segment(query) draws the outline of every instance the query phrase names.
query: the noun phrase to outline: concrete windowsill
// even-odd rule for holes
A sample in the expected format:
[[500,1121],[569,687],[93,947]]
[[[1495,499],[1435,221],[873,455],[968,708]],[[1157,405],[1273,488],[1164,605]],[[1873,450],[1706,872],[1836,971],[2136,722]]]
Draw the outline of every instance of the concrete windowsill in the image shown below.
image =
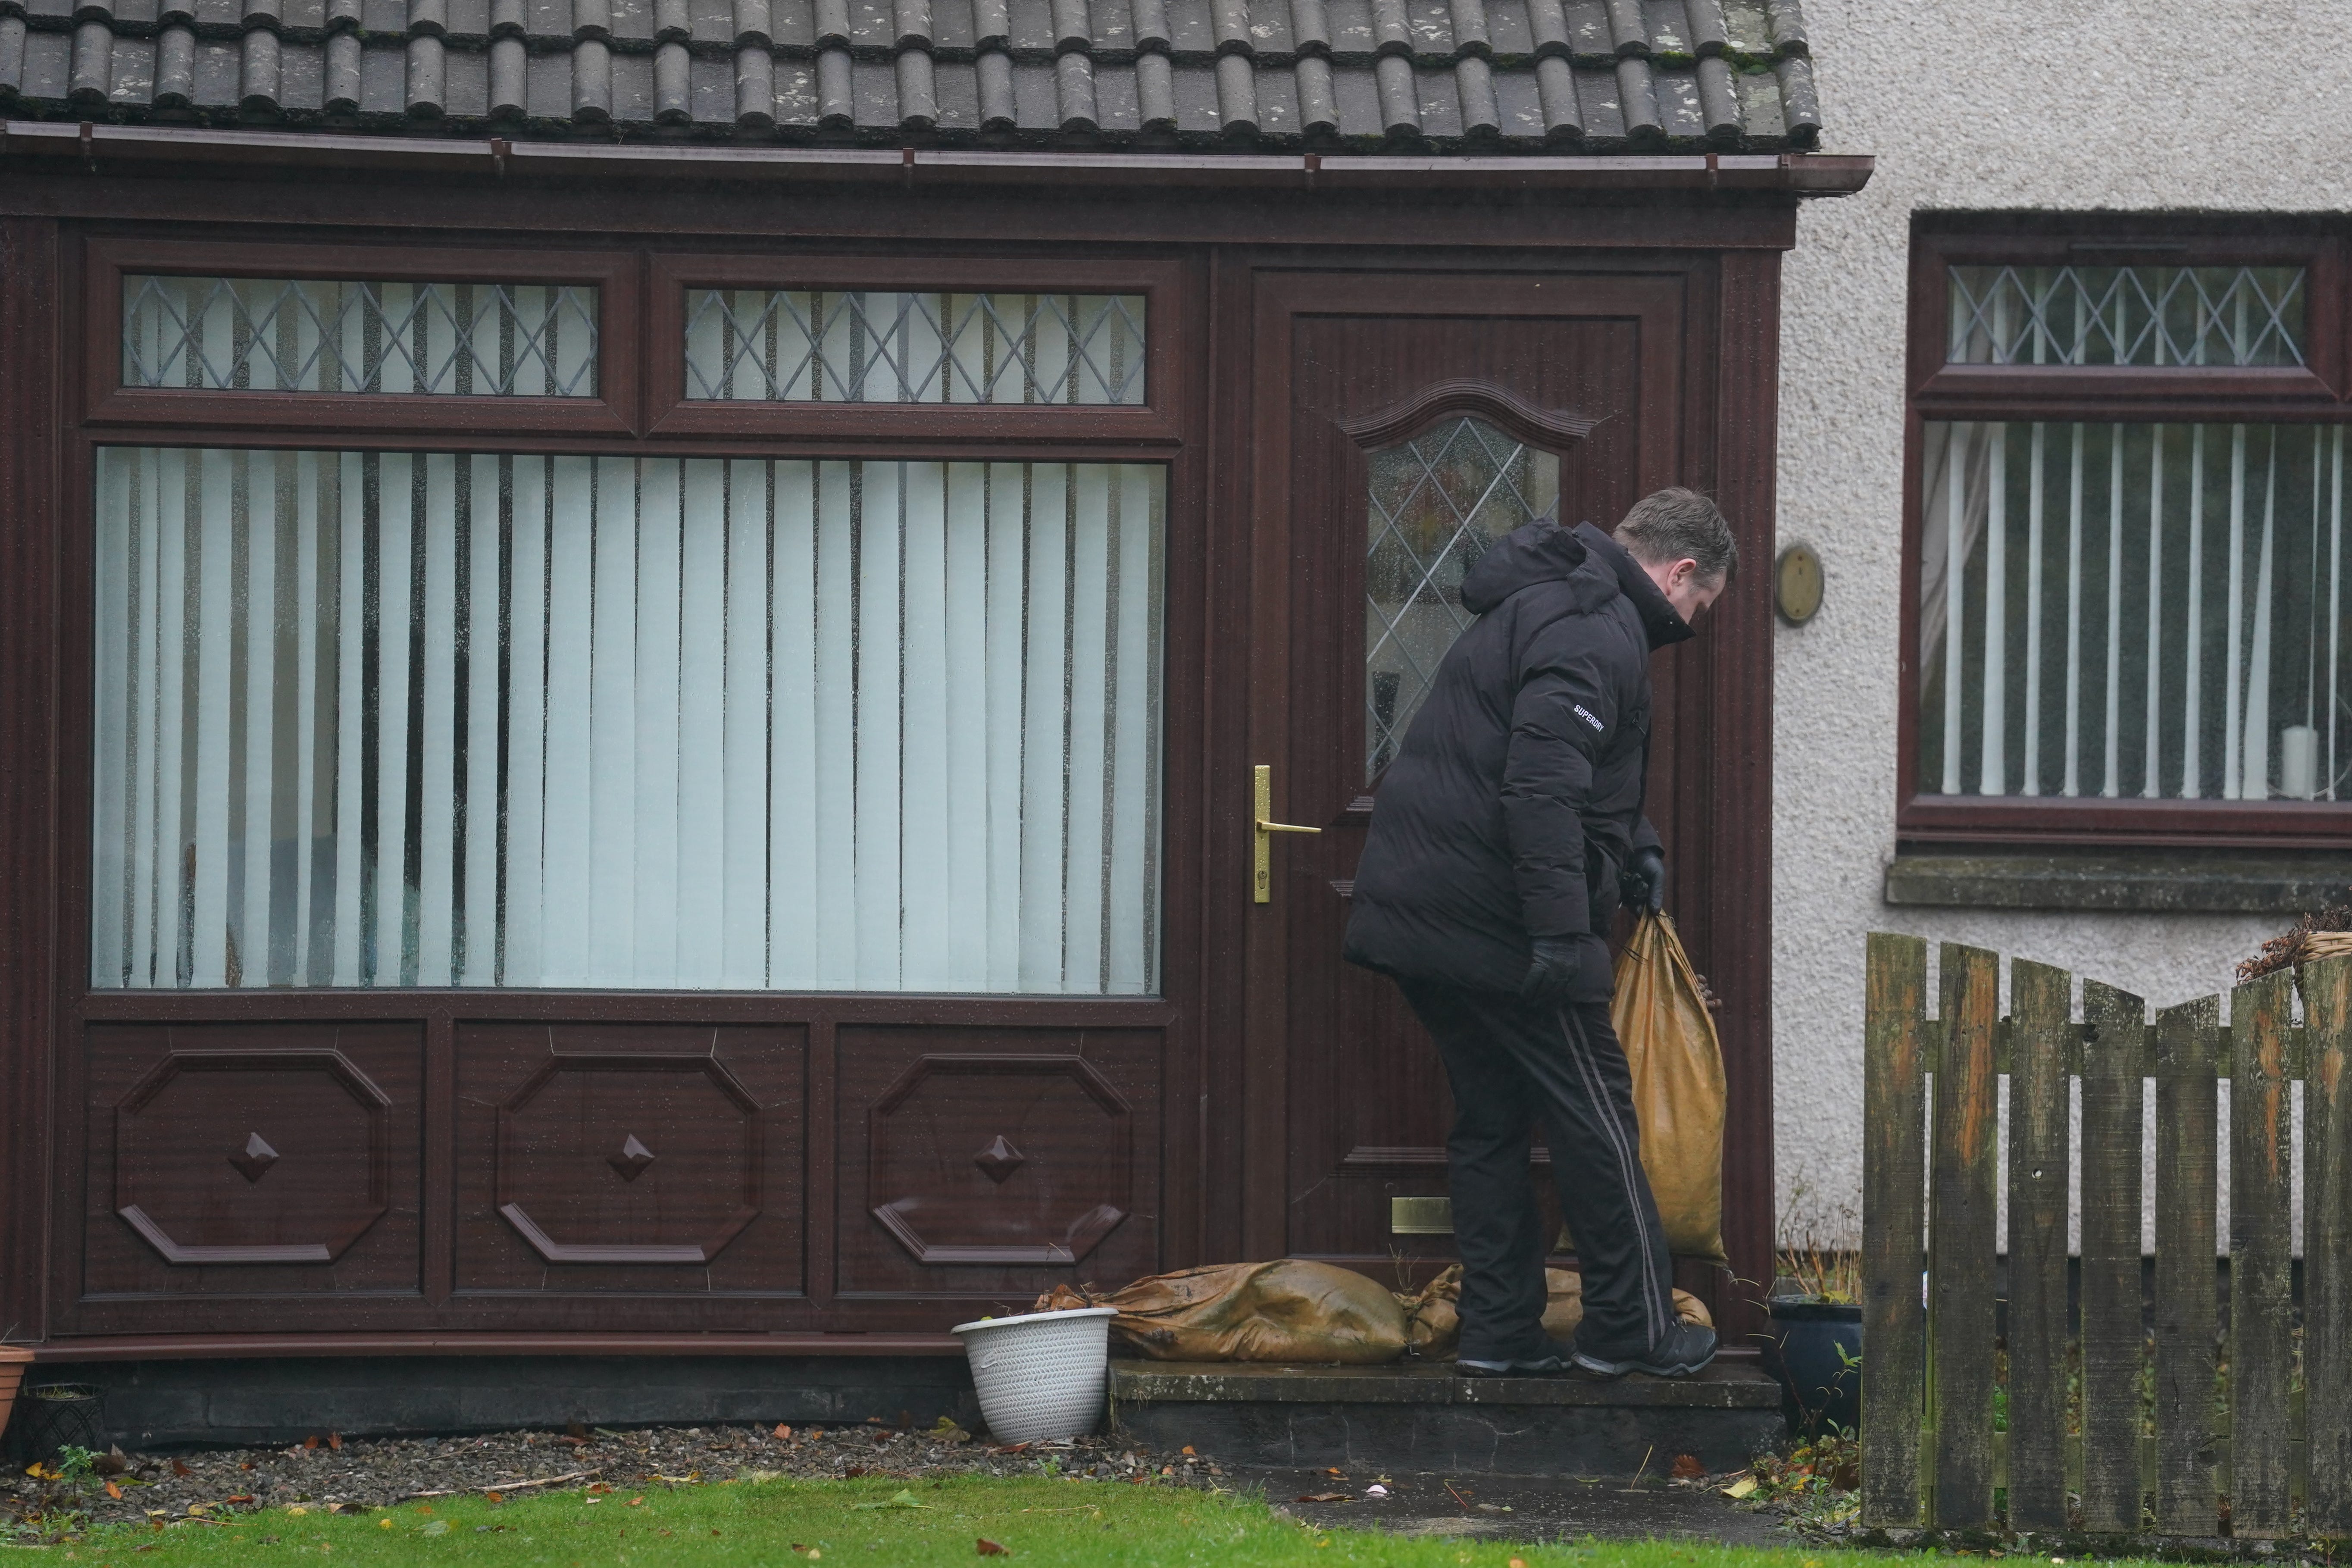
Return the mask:
[[2040,854],[1901,853],[1886,866],[1883,897],[1889,905],[2032,910],[2293,915],[2352,898],[2352,853],[2300,853],[2292,856],[2153,849]]

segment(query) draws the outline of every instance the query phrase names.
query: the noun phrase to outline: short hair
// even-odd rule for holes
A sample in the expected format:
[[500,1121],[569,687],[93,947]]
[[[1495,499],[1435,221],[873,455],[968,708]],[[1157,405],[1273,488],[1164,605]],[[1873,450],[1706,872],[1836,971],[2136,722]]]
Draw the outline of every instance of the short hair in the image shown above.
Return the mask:
[[1687,558],[1695,561],[1701,580],[1727,583],[1738,570],[1738,550],[1731,526],[1711,497],[1688,488],[1668,488],[1654,492],[1634,504],[1613,532],[1616,540],[1645,564],[1664,565]]

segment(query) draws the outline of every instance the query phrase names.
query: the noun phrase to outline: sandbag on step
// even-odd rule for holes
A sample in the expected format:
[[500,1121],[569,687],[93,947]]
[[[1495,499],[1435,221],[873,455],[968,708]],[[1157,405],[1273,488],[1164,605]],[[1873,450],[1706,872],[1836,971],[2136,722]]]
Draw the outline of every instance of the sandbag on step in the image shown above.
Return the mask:
[[[1408,1342],[1412,1354],[1426,1360],[1451,1360],[1456,1353],[1460,1330],[1458,1310],[1461,1268],[1457,1263],[1437,1275],[1418,1295],[1398,1297],[1406,1310]],[[1571,1270],[1546,1269],[1548,1304],[1542,1321],[1545,1331],[1551,1338],[1565,1341],[1571,1339],[1582,1317],[1581,1276]],[[1712,1318],[1704,1302],[1679,1288],[1673,1292],[1675,1312],[1682,1321],[1712,1326]]]
[[1333,1265],[1295,1258],[1268,1262],[1210,1266],[1145,1279],[1099,1300],[1119,1310],[1112,1324],[1113,1340],[1143,1356],[1162,1361],[1377,1364],[1398,1360],[1407,1346],[1405,1300],[1362,1274]]

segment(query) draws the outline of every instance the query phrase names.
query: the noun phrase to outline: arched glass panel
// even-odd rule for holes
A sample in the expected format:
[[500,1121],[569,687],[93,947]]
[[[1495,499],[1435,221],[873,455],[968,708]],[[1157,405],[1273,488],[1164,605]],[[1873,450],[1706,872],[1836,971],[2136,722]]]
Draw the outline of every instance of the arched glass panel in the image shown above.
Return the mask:
[[1445,652],[1475,617],[1461,605],[1461,584],[1467,571],[1492,543],[1534,519],[1557,515],[1560,465],[1557,454],[1527,446],[1484,420],[1464,416],[1446,419],[1412,439],[1377,452],[1370,459],[1366,622],[1367,783],[1377,777],[1393,758]]

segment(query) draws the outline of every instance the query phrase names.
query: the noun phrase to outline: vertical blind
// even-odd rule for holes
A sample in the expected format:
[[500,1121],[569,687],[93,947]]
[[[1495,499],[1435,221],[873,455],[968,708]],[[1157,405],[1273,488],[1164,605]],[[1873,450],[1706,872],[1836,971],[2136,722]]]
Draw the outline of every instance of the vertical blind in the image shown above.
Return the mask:
[[598,288],[488,282],[337,281],[127,274],[123,280],[122,384],[132,387],[347,394],[593,397],[597,394]]
[[1139,405],[1144,400],[1146,300],[1140,295],[847,291],[697,289],[686,296],[686,397],[690,400],[1036,405]]
[[2205,799],[2344,798],[2352,764],[2352,671],[2345,664],[2345,431],[2304,425],[1932,423],[1927,426],[1919,615],[1922,681],[1918,787],[1927,794]]
[[1164,470],[1152,465],[742,460],[125,448],[102,450],[98,469],[93,983],[101,986],[466,985],[1146,994],[1157,988]]

